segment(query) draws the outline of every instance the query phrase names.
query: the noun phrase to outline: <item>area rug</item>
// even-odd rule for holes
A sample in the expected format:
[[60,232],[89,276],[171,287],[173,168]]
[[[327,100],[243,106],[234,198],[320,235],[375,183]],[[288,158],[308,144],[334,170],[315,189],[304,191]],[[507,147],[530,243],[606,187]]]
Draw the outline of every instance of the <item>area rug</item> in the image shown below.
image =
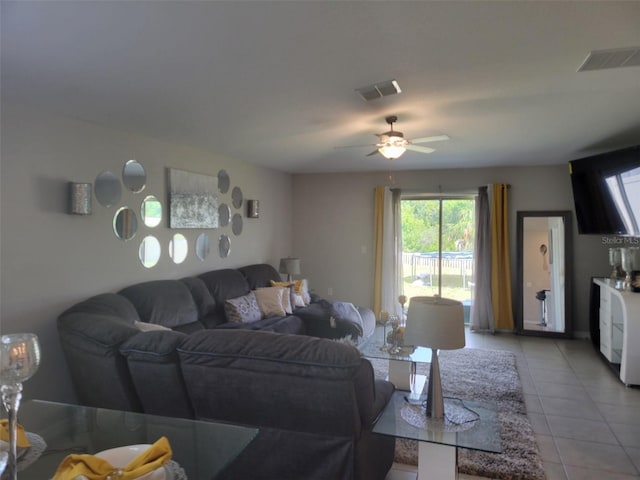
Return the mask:
[[[439,356],[443,392],[445,396],[494,403],[498,414],[502,444],[502,454],[480,452],[462,448],[458,448],[458,471],[465,474],[503,480],[542,480],[546,478],[531,424],[527,417],[522,387],[517,370],[515,356],[512,352],[466,348],[461,350],[441,351]],[[416,466],[418,462],[417,441],[401,439],[396,439],[395,462]],[[388,371],[388,360],[370,359],[377,378],[386,378]],[[418,364],[418,374],[428,375],[428,364]]]

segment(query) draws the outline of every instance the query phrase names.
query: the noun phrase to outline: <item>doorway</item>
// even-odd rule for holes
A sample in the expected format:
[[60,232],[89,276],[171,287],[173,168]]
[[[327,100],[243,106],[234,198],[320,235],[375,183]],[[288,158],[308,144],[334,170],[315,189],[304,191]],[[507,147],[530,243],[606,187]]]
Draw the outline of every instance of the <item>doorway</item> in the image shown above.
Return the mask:
[[436,295],[461,301],[464,307],[465,323],[468,324],[470,309],[473,299],[474,284],[473,280],[475,225],[475,198],[471,196],[434,196],[432,197],[409,197],[401,199],[401,204],[403,288],[404,294],[410,298],[414,296],[432,296]]

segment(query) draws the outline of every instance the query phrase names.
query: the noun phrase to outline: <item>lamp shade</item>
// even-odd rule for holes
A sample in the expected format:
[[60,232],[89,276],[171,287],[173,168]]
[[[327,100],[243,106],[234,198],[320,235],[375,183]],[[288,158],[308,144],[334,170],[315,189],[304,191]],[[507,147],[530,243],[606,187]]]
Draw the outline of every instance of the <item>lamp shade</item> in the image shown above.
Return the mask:
[[405,343],[417,346],[421,346],[436,349],[456,349],[465,347],[464,314],[463,305],[459,301],[437,297],[412,297],[410,302],[407,314],[407,323],[405,333]]
[[290,258],[281,258],[279,268],[279,273],[283,273],[289,275],[300,275],[300,258],[294,258],[288,257]]

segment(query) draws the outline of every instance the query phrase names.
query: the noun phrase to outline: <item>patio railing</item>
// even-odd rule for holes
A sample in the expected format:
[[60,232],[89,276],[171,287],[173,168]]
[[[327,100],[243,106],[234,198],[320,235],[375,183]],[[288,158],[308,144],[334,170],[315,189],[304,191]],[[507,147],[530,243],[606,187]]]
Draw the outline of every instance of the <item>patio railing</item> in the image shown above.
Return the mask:
[[473,272],[474,262],[472,253],[464,252],[443,252],[440,259],[437,254],[431,253],[411,253],[403,252],[402,257],[404,271],[406,276],[409,272],[414,279],[423,278],[429,285],[433,285],[433,276],[437,275],[439,262],[442,262],[441,266],[443,274],[458,275],[462,278],[462,288],[468,288],[473,278]]

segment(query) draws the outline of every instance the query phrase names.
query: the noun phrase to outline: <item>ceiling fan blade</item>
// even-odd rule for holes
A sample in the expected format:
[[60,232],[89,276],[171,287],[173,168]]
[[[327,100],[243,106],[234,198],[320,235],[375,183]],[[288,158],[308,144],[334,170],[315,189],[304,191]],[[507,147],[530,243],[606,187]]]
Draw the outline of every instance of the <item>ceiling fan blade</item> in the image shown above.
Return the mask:
[[448,140],[451,138],[447,135],[438,135],[436,136],[423,137],[419,138],[410,140],[410,142],[414,144],[421,143],[426,143],[439,141]]
[[423,146],[422,146],[410,144],[406,146],[407,151],[408,150],[427,154],[435,152],[435,149]]
[[375,150],[370,153],[366,155],[367,157],[372,156],[379,153],[379,152],[377,149]]

